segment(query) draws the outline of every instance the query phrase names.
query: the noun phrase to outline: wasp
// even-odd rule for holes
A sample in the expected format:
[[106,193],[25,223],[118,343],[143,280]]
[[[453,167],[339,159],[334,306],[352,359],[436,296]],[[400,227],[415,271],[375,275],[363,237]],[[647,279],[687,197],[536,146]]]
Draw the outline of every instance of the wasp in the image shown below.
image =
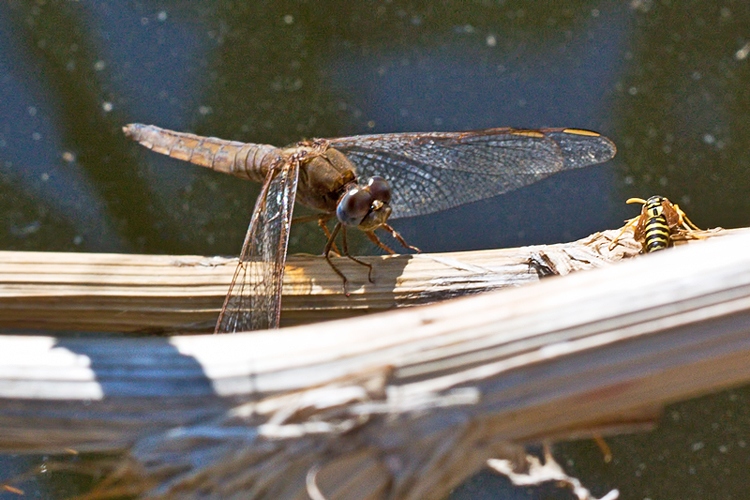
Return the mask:
[[630,198],[625,202],[629,204],[638,203],[643,205],[640,215],[627,221],[624,227],[610,245],[610,250],[614,248],[622,234],[629,228],[634,226],[633,233],[634,239],[642,245],[642,253],[649,253],[673,246],[674,236],[686,237],[684,236],[697,237],[693,231],[701,231],[677,205],[672,203],[663,196],[656,195],[645,200],[638,198]]

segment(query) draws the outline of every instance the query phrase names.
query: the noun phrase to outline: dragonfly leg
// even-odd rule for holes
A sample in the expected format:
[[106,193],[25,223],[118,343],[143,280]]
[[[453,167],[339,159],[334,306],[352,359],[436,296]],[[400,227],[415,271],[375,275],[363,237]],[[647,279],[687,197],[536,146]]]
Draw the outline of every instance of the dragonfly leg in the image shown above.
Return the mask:
[[342,225],[342,247],[345,255],[350,259],[355,262],[368,268],[368,280],[370,283],[374,283],[372,277],[372,265],[361,260],[349,254],[346,236],[346,227]]
[[294,224],[298,224],[305,223],[318,220],[319,216],[318,214],[314,214],[312,215],[306,215],[302,216],[294,217],[292,223]]
[[603,456],[604,463],[610,463],[612,460],[612,453],[611,449],[608,444],[602,436],[596,433],[593,438],[595,442],[599,448]]
[[390,232],[393,237],[405,248],[413,251],[417,253],[421,253],[420,249],[407,243],[403,237],[392,227],[389,224],[385,223],[381,226]]
[[[331,232],[327,226],[327,222],[332,218],[332,214],[328,213],[323,213],[319,214],[309,215],[295,217],[292,222],[293,224],[308,223],[306,222],[316,221],[319,226],[325,234],[327,240],[331,240]],[[332,247],[332,251],[336,256],[340,256],[341,254],[334,241]]]
[[366,231],[365,233],[370,240],[387,253],[392,255],[396,253],[396,252],[382,242],[375,233],[374,231]]
[[337,223],[330,235],[326,244],[323,255],[324,255],[325,259],[329,265],[336,274],[340,276],[343,282],[343,288],[345,296],[349,297],[350,295],[348,291],[347,286],[348,281],[346,277],[333,263],[330,258],[330,254],[331,250],[334,245],[334,240],[339,231],[342,227],[342,223]]
[[332,241],[332,250],[336,256],[340,256],[342,254],[337,247],[335,242],[335,238],[332,238],[331,233],[327,226],[327,222],[331,219],[332,215],[328,213],[325,213],[318,215],[317,220],[319,226],[322,230],[328,239]]

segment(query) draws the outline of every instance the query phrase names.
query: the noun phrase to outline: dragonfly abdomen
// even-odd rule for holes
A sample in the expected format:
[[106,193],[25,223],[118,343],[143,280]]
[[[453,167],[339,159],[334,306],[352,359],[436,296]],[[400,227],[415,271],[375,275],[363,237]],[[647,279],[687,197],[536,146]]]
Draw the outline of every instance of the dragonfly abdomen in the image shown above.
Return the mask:
[[131,124],[122,127],[125,135],[154,151],[181,160],[186,161],[221,172],[262,183],[270,166],[282,153],[281,149],[271,145],[247,143],[225,140],[213,137],[204,137],[189,133],[172,131],[151,125]]

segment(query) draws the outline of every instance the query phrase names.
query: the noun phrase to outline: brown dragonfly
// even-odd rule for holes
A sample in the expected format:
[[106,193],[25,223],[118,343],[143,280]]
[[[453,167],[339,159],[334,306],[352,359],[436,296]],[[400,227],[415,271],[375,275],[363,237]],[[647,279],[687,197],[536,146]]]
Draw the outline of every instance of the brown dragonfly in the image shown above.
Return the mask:
[[[491,197],[526,186],[558,172],[605,162],[615,155],[616,147],[609,139],[591,131],[562,128],[531,130],[499,128],[462,132],[398,133],[302,141],[286,147],[237,142],[167,130],[152,125],[130,124],[123,128],[125,134],[151,150],[262,184],[233,278],[215,328],[215,334],[278,327],[281,309],[281,288],[295,198],[301,203],[321,212],[318,222],[329,237],[323,253],[330,265],[343,279],[346,288],[346,278],[328,258],[338,232],[342,233],[342,249],[347,256],[346,227],[357,227],[384,250],[393,253],[373,232],[381,228],[387,230],[404,246],[412,249],[388,223],[388,219],[422,215]],[[326,221],[337,218],[333,231],[328,231]]]

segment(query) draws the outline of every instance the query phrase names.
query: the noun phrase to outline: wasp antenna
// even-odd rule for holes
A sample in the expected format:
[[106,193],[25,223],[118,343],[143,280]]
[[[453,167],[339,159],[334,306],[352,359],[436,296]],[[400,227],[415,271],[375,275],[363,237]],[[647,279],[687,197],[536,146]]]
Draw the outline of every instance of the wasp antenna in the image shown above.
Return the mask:
[[633,203],[645,204],[647,203],[646,200],[645,200],[641,198],[630,198],[625,202],[628,204],[635,204]]

